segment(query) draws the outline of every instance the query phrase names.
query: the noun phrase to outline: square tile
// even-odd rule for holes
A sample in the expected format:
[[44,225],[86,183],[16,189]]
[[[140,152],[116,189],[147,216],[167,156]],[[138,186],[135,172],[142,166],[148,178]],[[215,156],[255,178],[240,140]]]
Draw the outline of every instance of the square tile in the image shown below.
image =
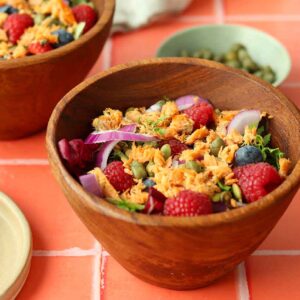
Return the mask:
[[300,38],[296,38],[300,36],[300,22],[285,22],[281,21],[273,22],[244,22],[242,21],[237,24],[242,24],[256,28],[264,31],[272,35],[282,43],[287,49],[291,57],[292,63],[291,73],[285,82],[300,82],[300,63],[299,65],[300,58],[300,54],[299,50],[300,46]]
[[32,262],[31,269],[27,280],[17,299],[20,300],[41,300],[39,299],[47,300],[60,299],[65,300],[70,299],[74,300],[91,299],[92,295],[93,257],[33,257]]
[[0,159],[6,159],[25,158],[25,159],[29,158],[33,158],[44,159],[47,157],[45,143],[45,132],[41,132],[41,133],[25,138],[17,140],[5,141],[0,141]]
[[300,239],[298,238],[300,230],[299,216],[300,212],[300,191],[299,189],[287,210],[274,228],[270,234],[260,247],[260,249],[291,250],[295,250],[300,249]]
[[186,9],[183,13],[183,16],[210,16],[214,15],[215,11],[214,2],[213,0],[193,0],[192,2]]
[[225,13],[229,15],[234,15],[243,14],[247,15],[256,14],[264,14],[269,15],[274,14],[278,15],[299,14],[300,12],[300,6],[298,0],[278,0],[274,1],[268,0],[260,1],[262,0],[251,0],[253,1],[245,0],[237,0],[239,1],[231,0],[223,0],[224,2]]
[[169,23],[154,24],[148,27],[139,30],[124,34],[120,34],[114,35],[112,43],[112,64],[114,65],[122,63],[126,63],[130,61],[140,59],[154,57],[160,45],[164,40],[177,31],[182,30],[188,28],[192,26],[196,26],[197,24],[188,22],[184,23],[180,23],[173,21],[167,22]]
[[279,87],[280,91],[287,96],[290,100],[294,102],[299,109],[300,107],[300,77],[299,80],[299,87],[292,87],[284,86],[284,83],[283,86]]
[[300,256],[260,256],[262,257],[253,256],[248,259],[247,264],[248,283],[250,291],[251,299],[256,300],[264,300],[268,299],[277,300],[281,300],[285,299],[292,300],[300,300],[300,294],[299,284],[300,280]]
[[33,238],[34,249],[43,250],[59,250],[74,247],[78,247],[88,249],[92,247],[94,240],[92,236],[74,213],[60,189],[51,172],[49,166],[0,166],[0,190],[9,195],[20,207],[26,216],[31,226]]
[[90,77],[102,71],[103,71],[103,59],[104,61],[103,49],[102,52],[99,56],[97,60],[89,72],[86,78]]
[[186,300],[190,299],[205,300],[215,299],[222,300],[228,299],[232,300],[236,298],[235,274],[232,272],[219,281],[212,285],[198,290],[190,291],[175,291],[162,288],[146,283],[131,274],[115,261],[112,257],[108,256],[105,263],[105,270],[103,286],[104,286],[101,293],[104,300],[134,299],[151,300],[155,299],[166,300],[172,299],[175,300]]

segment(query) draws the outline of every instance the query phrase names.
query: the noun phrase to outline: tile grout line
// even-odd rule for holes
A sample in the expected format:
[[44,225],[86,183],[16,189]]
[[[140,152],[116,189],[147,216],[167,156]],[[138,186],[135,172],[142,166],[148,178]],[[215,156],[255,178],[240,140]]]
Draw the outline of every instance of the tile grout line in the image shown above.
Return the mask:
[[245,269],[245,263],[243,262],[237,266],[236,273],[237,292],[239,300],[250,300],[250,296],[247,279],[247,275]]
[[100,300],[100,294],[101,274],[100,270],[101,266],[101,258],[103,249],[102,247],[96,239],[95,241],[95,245],[94,249],[96,253],[95,257],[94,258],[93,268],[92,277],[92,300]]
[[254,256],[300,256],[300,250],[257,250],[251,255]]
[[[215,4],[215,16],[211,15],[180,16],[175,20],[183,23],[188,22],[212,22],[216,20],[216,16],[220,18],[223,24],[225,20],[226,21],[231,22],[244,22],[242,21],[249,22],[272,22],[276,21],[289,22],[295,22],[300,21],[300,15],[254,15],[256,14],[250,15],[230,15],[224,16],[224,9],[222,4],[222,0],[214,0]],[[219,23],[221,22],[216,22]]]
[[214,6],[216,22],[218,24],[223,24],[224,22],[224,7],[223,0],[214,0]]
[[107,252],[104,250],[101,254],[101,258],[100,275],[100,298],[101,296],[101,290],[104,290],[105,286],[105,281],[104,277],[105,273],[105,267],[107,259]]
[[99,254],[99,250],[95,248],[91,249],[82,249],[78,247],[74,247],[72,248],[61,250],[33,250],[33,256],[43,256],[54,257],[58,256],[65,257],[74,257],[91,256],[95,256]]
[[47,159],[39,159],[31,158],[33,159],[27,158],[29,159],[16,158],[18,159],[0,159],[0,165],[5,166],[23,165],[49,165],[49,163]]
[[[78,247],[68,248],[70,249],[56,250],[34,250],[33,252],[33,256],[48,256],[52,257],[59,256],[74,257],[79,256],[77,257],[86,256],[96,256],[100,254],[101,254],[101,257],[107,257],[111,255],[105,250],[98,246],[90,249],[82,249]],[[267,250],[261,249],[263,250],[257,250],[250,255],[253,256],[300,256],[300,250],[294,249],[296,250]]]
[[226,20],[229,21],[238,21],[255,22],[260,21],[265,22],[280,21],[287,22],[300,21],[300,15],[276,15],[278,14],[273,15],[259,14],[255,14],[253,15],[230,15],[225,17]]

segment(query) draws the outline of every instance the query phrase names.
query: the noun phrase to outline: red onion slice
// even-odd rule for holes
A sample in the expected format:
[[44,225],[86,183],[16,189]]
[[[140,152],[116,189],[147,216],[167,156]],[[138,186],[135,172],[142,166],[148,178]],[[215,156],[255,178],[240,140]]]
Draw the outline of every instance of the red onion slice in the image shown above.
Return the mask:
[[177,104],[179,110],[181,111],[189,108],[193,106],[194,104],[204,102],[209,103],[209,101],[196,95],[187,95],[180,97],[176,99],[176,106]]
[[148,214],[161,214],[163,213],[164,203],[166,199],[166,197],[160,192],[153,187],[150,187],[148,193],[149,191],[148,201],[146,202],[144,210],[141,212]]
[[[113,149],[117,144],[117,143],[121,141],[119,140],[115,141],[110,141],[105,143],[101,146],[100,150],[97,155],[96,160],[96,166],[100,167],[103,171],[106,168],[107,164],[108,158],[110,154]],[[130,124],[132,125],[127,125],[121,128],[120,127],[120,131],[129,132],[134,132],[136,129],[136,125],[134,124]]]
[[259,122],[261,118],[261,114],[259,110],[244,110],[237,114],[232,120],[229,124],[227,130],[227,134],[230,134],[233,130],[237,130],[240,134],[244,134],[244,133],[246,126],[253,125],[258,125]]
[[108,131],[96,133],[93,133],[88,136],[85,142],[86,144],[101,143],[111,141],[122,141],[120,140],[129,141],[139,141],[143,142],[152,141],[157,141],[158,139],[153,136],[144,134],[133,133],[127,132],[123,132],[119,130],[117,131]]
[[96,159],[96,166],[100,167],[102,171],[103,170],[106,168],[108,159],[110,154],[114,147],[118,144],[119,140],[117,141],[107,142],[102,145],[99,152],[98,153]]
[[162,108],[163,105],[159,102],[158,102],[154,104],[149,107],[146,111],[147,112],[160,112]]
[[85,189],[86,190],[91,193],[99,197],[103,197],[103,194],[100,186],[94,174],[87,174],[79,177],[80,182]]

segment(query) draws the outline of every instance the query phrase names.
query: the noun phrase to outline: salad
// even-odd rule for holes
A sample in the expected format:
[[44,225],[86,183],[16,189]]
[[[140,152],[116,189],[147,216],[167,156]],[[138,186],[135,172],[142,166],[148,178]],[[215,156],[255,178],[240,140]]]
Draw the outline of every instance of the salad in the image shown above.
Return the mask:
[[63,46],[77,39],[93,27],[97,20],[97,15],[92,3],[88,0],[79,1],[74,0],[0,0],[0,60],[6,60],[44,53]]
[[195,216],[220,212],[238,208],[259,200],[280,185],[289,172],[291,162],[279,149],[271,146],[271,135],[268,130],[268,123],[272,116],[258,110],[219,110],[208,100],[196,95],[186,95],[174,100],[165,97],[149,107],[130,107],[124,113],[116,109],[106,108],[101,115],[92,121],[93,131],[84,139],[60,140],[58,146],[61,156],[70,172],[77,177],[84,188],[89,192],[106,200],[120,208],[133,212],[171,216]]

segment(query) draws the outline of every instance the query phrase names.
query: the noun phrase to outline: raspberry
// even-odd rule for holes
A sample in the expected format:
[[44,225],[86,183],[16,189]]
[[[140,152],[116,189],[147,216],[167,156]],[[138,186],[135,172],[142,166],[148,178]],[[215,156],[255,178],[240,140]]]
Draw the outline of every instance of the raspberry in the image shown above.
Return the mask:
[[164,215],[173,216],[195,216],[208,214],[212,213],[212,204],[210,198],[206,195],[201,193],[195,192],[188,190],[184,190],[179,193],[176,197],[167,199],[164,206]]
[[234,173],[238,181],[239,186],[240,186],[246,201],[250,203],[256,201],[262,197],[266,195],[276,188],[283,181],[275,168],[269,164],[261,162],[262,163],[250,164],[234,168]]
[[115,189],[120,192],[124,192],[125,190],[130,189],[133,185],[134,184],[133,177],[129,174],[125,173],[123,165],[123,163],[119,161],[114,161],[110,163],[109,163],[105,169],[104,172],[106,176]]
[[210,122],[213,121],[213,108],[209,103],[201,102],[200,102],[187,109],[184,111],[194,122],[194,129],[197,129],[201,127],[201,125],[206,125]]
[[46,43],[35,42],[35,43],[30,44],[28,48],[29,53],[34,54],[39,54],[47,52],[52,50],[53,48],[50,43],[46,42]]
[[165,144],[169,144],[171,148],[172,157],[173,156],[181,154],[181,152],[187,149],[188,149],[187,145],[186,145],[175,139],[171,139],[163,141],[160,143],[160,147],[164,145]]
[[7,31],[9,37],[9,41],[13,43],[14,44],[18,43],[17,42],[23,34],[26,29],[34,25],[34,22],[31,16],[27,14],[11,14],[13,15],[9,15],[5,22],[3,27],[5,31]]
[[83,31],[84,33],[91,29],[96,22],[97,20],[97,15],[94,9],[89,6],[90,5],[81,4],[76,6],[72,9],[75,18],[78,23],[81,22],[85,22],[85,26]]

